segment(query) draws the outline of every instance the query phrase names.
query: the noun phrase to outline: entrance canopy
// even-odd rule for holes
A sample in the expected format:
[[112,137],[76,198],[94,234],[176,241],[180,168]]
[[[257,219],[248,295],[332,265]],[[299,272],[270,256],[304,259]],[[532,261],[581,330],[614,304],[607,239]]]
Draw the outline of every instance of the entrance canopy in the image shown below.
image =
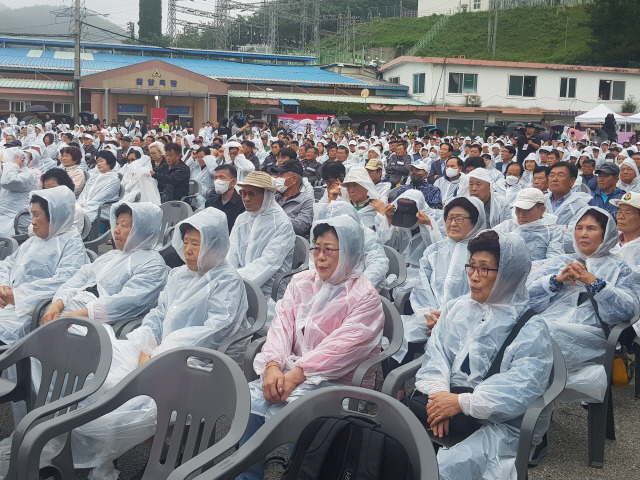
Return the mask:
[[575,117],[575,122],[586,123],[604,123],[605,119],[608,114],[613,114],[616,122],[620,122],[625,123],[626,117],[618,114],[603,104],[599,104],[591,110],[581,115]]

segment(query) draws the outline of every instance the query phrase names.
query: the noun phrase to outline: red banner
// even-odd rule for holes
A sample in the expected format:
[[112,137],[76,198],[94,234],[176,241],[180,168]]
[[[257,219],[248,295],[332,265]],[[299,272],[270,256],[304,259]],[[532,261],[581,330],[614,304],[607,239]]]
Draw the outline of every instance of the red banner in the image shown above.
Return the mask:
[[152,127],[155,129],[160,123],[164,123],[166,119],[166,108],[152,108]]
[[327,129],[334,117],[333,115],[293,114],[286,114],[288,115],[278,117],[278,120],[283,122],[285,126],[289,126],[294,133],[305,133],[308,127],[318,138]]

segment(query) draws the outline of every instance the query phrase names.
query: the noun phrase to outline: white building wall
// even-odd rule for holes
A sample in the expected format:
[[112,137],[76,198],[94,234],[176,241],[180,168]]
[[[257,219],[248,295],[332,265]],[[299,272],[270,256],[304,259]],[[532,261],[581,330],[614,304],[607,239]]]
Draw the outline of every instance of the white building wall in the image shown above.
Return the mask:
[[[448,93],[450,73],[462,73],[477,74],[477,93],[480,107],[575,111],[586,111],[602,103],[617,112],[621,111],[623,100],[605,100],[599,99],[600,80],[625,81],[625,99],[632,95],[640,99],[640,75],[636,74],[615,72],[583,71],[578,68],[574,70],[554,70],[539,68],[514,68],[510,66],[495,66],[411,63],[400,63],[384,70],[383,75],[386,81],[399,76],[399,83],[408,86],[411,97],[428,104],[451,106],[467,106],[467,94]],[[509,75],[536,76],[536,89],[534,97],[513,96],[509,94]],[[562,77],[576,78],[575,98],[560,98],[560,83]],[[414,93],[413,75],[425,73],[425,86],[424,93]]]
[[470,12],[475,11],[488,10],[490,0],[419,0],[417,14],[418,17],[427,16],[434,14],[452,14],[464,11]]

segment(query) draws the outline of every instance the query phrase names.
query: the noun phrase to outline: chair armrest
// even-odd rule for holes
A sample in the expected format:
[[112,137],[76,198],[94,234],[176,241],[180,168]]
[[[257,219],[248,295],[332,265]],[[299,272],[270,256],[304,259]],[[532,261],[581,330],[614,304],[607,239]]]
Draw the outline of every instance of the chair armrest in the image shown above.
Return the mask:
[[404,383],[416,375],[422,364],[422,356],[406,364],[395,369],[388,373],[382,387],[382,393],[386,394],[395,398],[398,391],[402,388]]
[[410,298],[411,291],[404,291],[400,296],[396,296],[394,300],[394,304],[400,315],[404,315],[405,313],[405,307],[407,302],[409,302]]
[[609,385],[611,381],[611,374],[614,357],[618,340],[622,332],[627,328],[631,326],[633,322],[625,322],[614,325],[612,328],[607,339],[607,344],[605,352],[604,363],[605,369],[607,373],[607,385]]
[[524,416],[520,429],[517,454],[515,463],[517,472],[517,479],[526,479],[531,446],[536,425],[540,416],[547,406],[544,397],[539,397],[527,410]]
[[352,386],[361,387],[365,377],[369,370],[374,366],[389,358],[399,350],[402,344],[403,336],[401,332],[396,333],[398,334],[394,334],[394,338],[389,340],[392,342],[382,351],[378,354],[366,360],[360,364],[356,370],[352,379]]
[[253,363],[254,359],[257,354],[262,348],[266,341],[266,337],[262,337],[251,342],[247,349],[245,353],[245,358],[243,367],[244,369],[245,376],[248,382],[250,382],[257,379],[258,377],[253,369]]
[[98,247],[112,239],[111,236],[111,231],[109,228],[106,232],[94,239],[86,241],[84,243],[85,248],[92,250],[98,254]]
[[133,322],[141,321],[144,319],[144,315],[136,317],[120,320],[114,323],[112,327],[117,338],[121,338],[121,334],[124,328]]
[[217,350],[221,353],[225,353],[232,345],[241,341],[247,338],[251,338],[255,334],[264,327],[265,322],[260,322],[256,321],[251,327],[238,332],[230,337],[224,340],[220,345]]
[[271,297],[274,301],[278,302],[278,295],[280,284],[285,278],[290,277],[298,273],[308,269],[308,266],[302,266],[293,270],[279,274],[275,277],[273,282],[272,289]]
[[127,337],[125,336],[130,333],[137,328],[141,326],[144,316],[142,316],[133,319],[129,322],[123,326],[119,333],[118,338],[122,339]]

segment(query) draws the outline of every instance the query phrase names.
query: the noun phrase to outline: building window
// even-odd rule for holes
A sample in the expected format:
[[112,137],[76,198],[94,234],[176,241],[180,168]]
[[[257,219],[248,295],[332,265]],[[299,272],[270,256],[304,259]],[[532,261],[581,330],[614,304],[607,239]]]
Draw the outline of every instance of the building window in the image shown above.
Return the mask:
[[576,85],[577,79],[575,78],[562,77],[560,81],[560,98],[576,98]]
[[25,112],[26,108],[30,107],[31,106],[30,102],[26,101],[11,101],[10,104],[10,111],[15,112]]
[[399,84],[400,82],[400,77],[396,77],[398,76],[394,77],[389,77],[388,81],[391,83],[395,84]]
[[420,73],[422,74],[414,74],[413,77],[413,93],[416,94],[423,94],[425,89],[425,73]]
[[479,10],[481,7],[481,0],[473,0],[473,9],[475,10]]
[[626,86],[624,81],[601,80],[599,83],[599,100],[624,100],[625,96],[625,90]]
[[509,87],[508,96],[536,97],[536,84],[537,76],[517,76],[509,75]]
[[457,94],[477,94],[477,74],[459,73],[449,73],[449,82],[448,93]]
[[72,115],[73,113],[73,104],[71,103],[54,103],[53,105],[53,109],[54,113],[59,114],[68,115]]

